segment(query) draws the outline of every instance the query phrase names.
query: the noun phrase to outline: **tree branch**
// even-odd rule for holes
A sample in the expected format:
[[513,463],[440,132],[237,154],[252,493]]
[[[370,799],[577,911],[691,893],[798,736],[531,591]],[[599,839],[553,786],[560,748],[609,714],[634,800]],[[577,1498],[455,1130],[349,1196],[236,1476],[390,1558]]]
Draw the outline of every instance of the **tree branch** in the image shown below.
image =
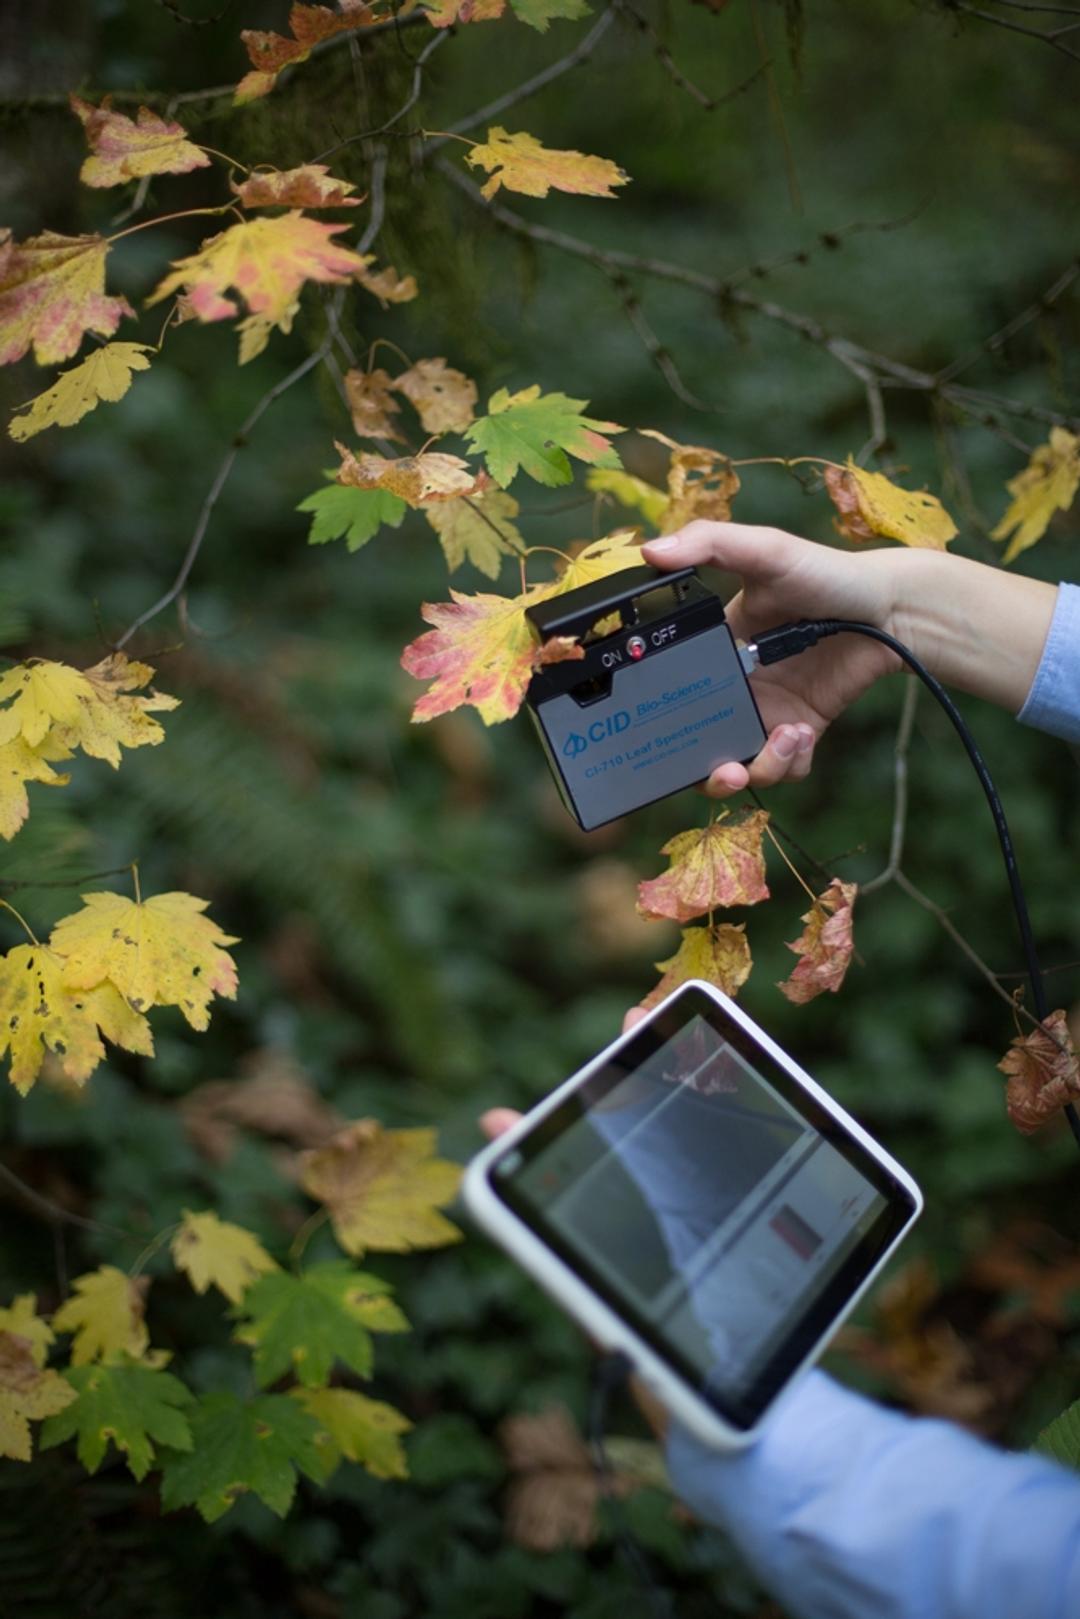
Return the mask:
[[443,158],[435,158],[436,166],[468,199],[506,229],[589,262],[602,271],[632,271],[686,286],[709,296],[720,308],[734,306],[780,325],[826,351],[850,372],[855,362],[873,375],[879,386],[901,387],[945,399],[976,420],[985,423],[988,411],[1078,429],[1080,419],[1009,398],[938,381],[934,374],[917,369],[830,332],[817,320],[769,300],[761,299],[716,277],[671,262],[613,249],[603,249],[565,232],[528,221],[499,202],[484,197],[479,187]]

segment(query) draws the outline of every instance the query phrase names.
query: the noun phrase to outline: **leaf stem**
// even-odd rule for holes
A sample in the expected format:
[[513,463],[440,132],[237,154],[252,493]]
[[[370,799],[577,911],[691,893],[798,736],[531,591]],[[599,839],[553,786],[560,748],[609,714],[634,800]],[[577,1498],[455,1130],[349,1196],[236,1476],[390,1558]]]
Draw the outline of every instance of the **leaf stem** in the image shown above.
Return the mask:
[[130,869],[132,875],[135,892],[135,900],[136,904],[142,906],[138,862],[131,862]]
[[329,1218],[327,1209],[323,1207],[314,1212],[306,1219],[298,1230],[288,1250],[288,1258],[294,1269],[299,1270],[303,1254],[311,1238],[316,1232]]
[[214,215],[219,215],[230,211],[237,212],[234,203],[227,203],[219,206],[190,209],[161,216],[135,224],[105,239],[110,244],[130,235],[148,228],[187,217]]
[[10,912],[17,920],[24,929],[34,946],[41,948],[41,944],[25,919],[17,909],[6,900],[0,897],[0,907]]
[[809,896],[815,908],[818,904],[818,898],[798,870],[783,848],[766,820],[764,824],[764,829],[767,835],[791,873]]

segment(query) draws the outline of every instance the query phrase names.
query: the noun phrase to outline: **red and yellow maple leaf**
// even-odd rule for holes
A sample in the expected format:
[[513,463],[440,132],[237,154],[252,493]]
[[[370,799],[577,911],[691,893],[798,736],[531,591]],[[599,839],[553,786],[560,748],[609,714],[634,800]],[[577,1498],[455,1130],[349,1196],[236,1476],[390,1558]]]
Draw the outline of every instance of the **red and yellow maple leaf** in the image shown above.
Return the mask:
[[414,457],[388,458],[373,454],[354,455],[344,446],[336,444],[343,460],[337,474],[337,481],[346,486],[369,490],[382,489],[403,499],[412,507],[422,507],[434,501],[450,500],[488,488],[491,481],[482,473],[476,474],[461,457],[434,452],[423,453]]
[[476,386],[465,374],[449,366],[443,358],[422,359],[394,380],[393,387],[407,398],[416,410],[426,433],[462,432],[473,422],[478,394]]
[[355,432],[359,437],[401,441],[403,436],[398,430],[391,418],[400,412],[400,407],[392,397],[391,390],[394,385],[388,373],[380,368],[367,372],[351,368],[344,376],[344,388]]
[[300,289],[306,280],[335,284],[346,282],[365,265],[362,256],[330,239],[347,226],[316,221],[294,210],[281,216],[255,218],[235,225],[205,241],[196,254],[174,262],[173,269],[146,301],[150,306],[183,287],[190,310],[202,323],[226,319],[240,313],[236,301],[223,295],[231,287],[242,295],[252,315],[288,330]]
[[800,959],[789,978],[778,985],[784,995],[794,1003],[804,1004],[825,991],[836,993],[840,988],[853,954],[853,908],[859,885],[833,879],[826,890],[815,899],[812,910],[801,918],[807,925],[799,939],[787,945]]
[[427,11],[428,19],[435,28],[443,28],[458,23],[480,22],[499,18],[505,10],[506,0],[428,0]]
[[105,262],[110,244],[98,234],[70,238],[48,230],[19,244],[6,240],[0,262],[0,365],[20,360],[33,344],[35,361],[42,365],[58,363],[75,355],[87,331],[110,338],[123,317],[135,314],[125,297],[108,297],[104,291]]
[[489,128],[487,141],[475,145],[465,158],[470,165],[483,168],[490,176],[481,189],[484,197],[491,197],[501,186],[518,193],[535,197],[545,197],[552,188],[568,193],[610,198],[614,195],[611,187],[628,183],[629,177],[611,160],[574,151],[545,148],[535,137],[525,132],[510,134],[502,127]]
[[648,919],[687,922],[723,906],[754,904],[768,898],[763,847],[764,830],[769,818],[768,811],[757,810],[737,816],[725,816],[706,827],[683,832],[668,841],[659,852],[670,857],[670,869],[658,878],[640,883],[638,890],[638,912]]
[[673,956],[655,965],[664,976],[641,1004],[647,1008],[654,1006],[681,985],[693,979],[701,979],[716,986],[733,998],[751,973],[753,963],[743,924],[720,924],[715,926],[691,927],[682,930],[679,948]]
[[584,547],[570,558],[557,580],[546,588],[549,595],[560,595],[628,568],[642,566],[641,538],[636,530],[625,529],[617,531]]
[[356,207],[365,199],[349,195],[357,189],[354,183],[331,176],[325,165],[311,163],[282,171],[274,169],[253,171],[242,183],[231,182],[231,189],[244,207],[251,208],[268,206],[298,208]]
[[840,516],[833,524],[843,537],[857,541],[881,537],[894,539],[911,547],[944,550],[958,531],[950,516],[937,498],[925,491],[910,491],[902,488],[883,475],[860,468],[849,458],[845,468],[831,465],[825,467],[824,476],[827,491]]
[[417,679],[433,681],[431,687],[417,702],[411,715],[414,722],[427,721],[467,703],[475,707],[487,725],[511,718],[518,711],[540,654],[540,645],[525,616],[525,608],[545,598],[544,588],[513,598],[487,594],[467,596],[451,590],[451,603],[422,604],[421,615],[433,627],[403,649],[401,666]]
[[293,37],[289,38],[271,31],[243,30],[241,36],[253,67],[236,88],[234,101],[239,105],[266,95],[273,89],[278,75],[284,68],[306,60],[315,46],[339,33],[365,27],[375,19],[370,7],[361,0],[341,0],[340,11],[318,5],[295,3],[290,9],[289,24]]
[[144,106],[139,108],[137,121],[112,109],[107,95],[98,108],[76,95],[71,95],[70,105],[83,124],[91,154],[83,163],[79,177],[83,184],[95,188],[111,187],[135,178],[167,173],[180,175],[209,165],[209,159],[199,147],[190,141],[180,124],[163,119]]
[[997,1066],[1007,1076],[1006,1103],[1009,1116],[1018,1131],[1031,1134],[1068,1103],[1080,1099],[1080,1066],[1064,1010],[1057,1010],[1044,1019],[1040,1027],[1014,1038],[1005,1056]]

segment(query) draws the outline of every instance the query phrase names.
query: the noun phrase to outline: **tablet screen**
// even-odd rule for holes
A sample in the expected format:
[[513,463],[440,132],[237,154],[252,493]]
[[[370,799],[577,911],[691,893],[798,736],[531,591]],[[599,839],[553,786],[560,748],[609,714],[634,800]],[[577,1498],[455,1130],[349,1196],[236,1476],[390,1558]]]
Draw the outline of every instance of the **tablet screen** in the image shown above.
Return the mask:
[[670,1014],[648,1026],[496,1163],[491,1181],[497,1193],[729,1421],[750,1427],[790,1372],[803,1360],[915,1210],[911,1195],[813,1096],[707,996],[692,990],[674,1001]]

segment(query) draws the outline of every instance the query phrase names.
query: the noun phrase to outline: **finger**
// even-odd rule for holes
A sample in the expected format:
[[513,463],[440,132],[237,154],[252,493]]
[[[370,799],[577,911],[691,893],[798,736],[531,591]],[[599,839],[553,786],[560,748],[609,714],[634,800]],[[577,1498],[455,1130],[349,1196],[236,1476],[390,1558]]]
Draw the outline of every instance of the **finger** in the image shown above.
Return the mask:
[[622,1028],[623,1033],[628,1032],[647,1016],[648,1009],[642,1006],[637,1006],[628,1010],[624,1017]]
[[480,1116],[479,1123],[484,1134],[490,1139],[495,1139],[508,1130],[522,1118],[521,1112],[505,1107],[497,1107],[487,1111]]
[[812,726],[786,724],[774,729],[761,751],[748,767],[748,785],[758,789],[774,786],[787,779],[800,779],[808,773],[815,738]]
[[725,798],[745,789],[750,783],[749,771],[743,764],[732,761],[717,767],[703,785],[705,793],[712,798]]
[[710,564],[736,572],[749,578],[774,577],[792,565],[796,552],[811,543],[776,528],[735,523],[694,520],[672,534],[647,542],[642,549],[645,559],[653,565],[669,569]]

